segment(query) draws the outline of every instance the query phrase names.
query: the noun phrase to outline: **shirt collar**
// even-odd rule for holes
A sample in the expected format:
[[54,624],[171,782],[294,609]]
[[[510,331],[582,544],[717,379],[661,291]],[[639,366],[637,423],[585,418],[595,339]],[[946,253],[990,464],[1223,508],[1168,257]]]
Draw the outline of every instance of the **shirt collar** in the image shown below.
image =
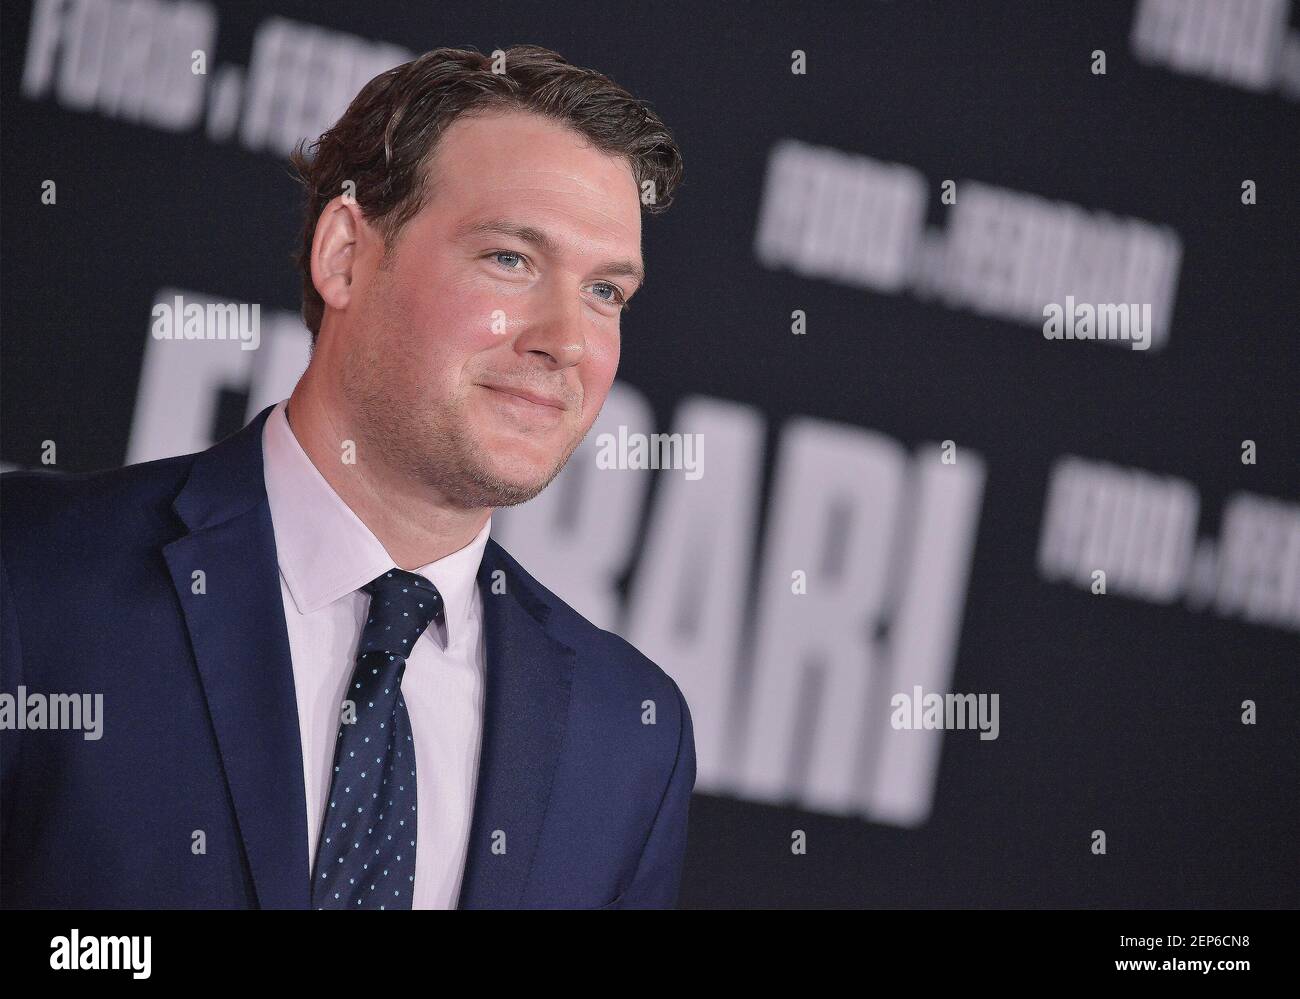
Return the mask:
[[[354,591],[395,566],[394,561],[377,538],[325,480],[301,446],[286,418],[287,399],[280,401],[268,417],[263,432],[264,479],[274,527],[279,566],[298,612],[309,614]],[[434,583],[443,599],[448,643],[468,627],[477,581],[477,574],[491,528],[491,516],[479,532],[465,547],[412,571]]]

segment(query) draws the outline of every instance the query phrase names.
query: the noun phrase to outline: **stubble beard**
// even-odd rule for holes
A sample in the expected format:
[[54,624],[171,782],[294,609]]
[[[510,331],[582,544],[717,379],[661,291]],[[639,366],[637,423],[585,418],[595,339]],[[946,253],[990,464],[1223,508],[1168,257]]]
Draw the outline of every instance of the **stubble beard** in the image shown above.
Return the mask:
[[425,404],[404,393],[395,395],[393,387],[403,383],[398,377],[403,362],[391,356],[381,357],[367,351],[350,357],[344,367],[342,389],[357,425],[358,460],[364,462],[366,454],[376,455],[385,467],[435,492],[454,505],[466,510],[515,506],[534,498],[555,479],[586,435],[574,440],[543,478],[523,483],[501,477],[484,446],[471,434],[467,412],[471,403],[464,393],[436,404]]

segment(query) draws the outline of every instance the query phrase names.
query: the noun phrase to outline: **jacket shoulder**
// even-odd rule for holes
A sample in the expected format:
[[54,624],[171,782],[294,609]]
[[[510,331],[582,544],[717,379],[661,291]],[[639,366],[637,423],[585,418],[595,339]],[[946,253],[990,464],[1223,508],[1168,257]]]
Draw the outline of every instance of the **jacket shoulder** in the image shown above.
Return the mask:
[[680,705],[685,711],[685,702],[677,684],[667,672],[623,637],[596,625],[524,569],[520,563],[495,541],[490,540],[498,562],[522,584],[534,609],[546,615],[546,623],[551,633],[577,651],[582,660],[596,667],[610,679],[642,696],[654,697],[661,708]]
[[48,470],[16,470],[0,474],[0,522],[3,526],[4,553],[7,557],[32,549],[49,559],[66,550],[74,556],[85,551],[85,547],[142,531],[152,536],[175,520],[170,506],[186,479],[195,455],[184,455],[95,472],[73,473]]

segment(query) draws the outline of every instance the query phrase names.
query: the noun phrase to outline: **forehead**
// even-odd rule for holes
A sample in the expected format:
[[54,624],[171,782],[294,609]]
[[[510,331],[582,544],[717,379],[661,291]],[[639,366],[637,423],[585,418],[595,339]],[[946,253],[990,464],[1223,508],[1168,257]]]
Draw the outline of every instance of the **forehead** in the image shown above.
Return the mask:
[[582,134],[562,123],[530,112],[493,110],[461,116],[443,133],[428,168],[432,182],[431,208],[436,205],[440,219],[451,228],[484,215],[498,216],[509,210],[538,225],[550,224],[576,228],[584,239],[599,241],[625,249],[640,247],[641,213],[639,193],[629,160],[595,149]]

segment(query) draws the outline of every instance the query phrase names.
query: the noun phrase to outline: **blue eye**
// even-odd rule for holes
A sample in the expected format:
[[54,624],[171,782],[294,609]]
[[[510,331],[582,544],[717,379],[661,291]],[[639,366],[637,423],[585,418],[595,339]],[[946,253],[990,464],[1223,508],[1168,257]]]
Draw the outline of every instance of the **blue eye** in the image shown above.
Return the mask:
[[[514,258],[527,264],[527,259],[523,254],[513,251],[492,251],[484,256],[495,261],[503,269],[515,272],[525,269],[500,263],[499,258]],[[610,283],[601,281],[596,283],[596,287],[608,287],[613,293],[613,297],[601,299],[608,303],[618,305],[621,311],[629,310],[630,306],[621,290],[617,286]]]
[[[511,251],[494,251],[490,256],[494,259],[501,257],[512,257],[520,260],[524,259],[522,255]],[[518,270],[519,268],[508,266],[504,269],[513,270]]]
[[618,304],[625,310],[630,307],[619,288],[607,282],[598,282],[597,287],[601,286],[608,287],[614,294],[615,297],[604,299],[612,304]]

